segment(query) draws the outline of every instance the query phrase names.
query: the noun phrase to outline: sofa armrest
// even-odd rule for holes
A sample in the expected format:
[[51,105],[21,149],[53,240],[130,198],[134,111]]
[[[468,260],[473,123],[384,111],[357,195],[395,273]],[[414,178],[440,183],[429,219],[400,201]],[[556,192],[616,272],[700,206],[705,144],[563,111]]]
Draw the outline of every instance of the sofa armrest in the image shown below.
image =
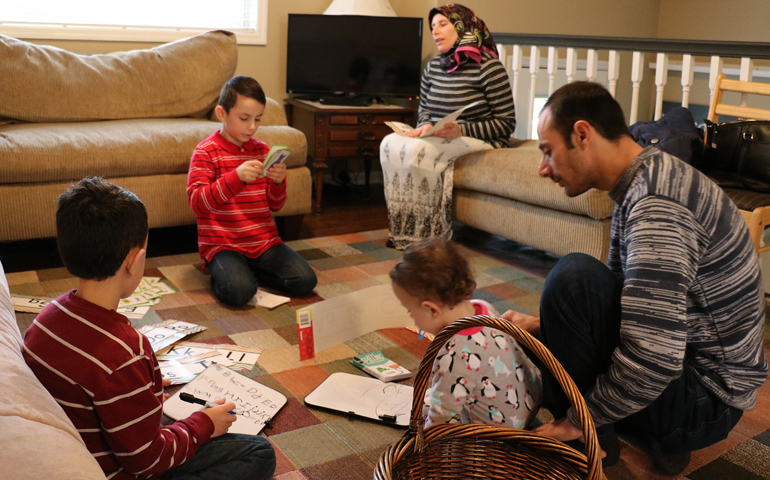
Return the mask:
[[283,107],[275,100],[271,98],[267,98],[266,107],[262,119],[261,126],[273,126],[280,125],[287,126],[288,124],[287,118]]
[[300,131],[292,127],[279,125],[273,126],[261,126],[256,132],[255,137],[271,146],[276,145],[287,145],[291,151],[290,155],[284,162],[288,168],[303,166],[306,164],[307,154],[307,143],[305,135]]

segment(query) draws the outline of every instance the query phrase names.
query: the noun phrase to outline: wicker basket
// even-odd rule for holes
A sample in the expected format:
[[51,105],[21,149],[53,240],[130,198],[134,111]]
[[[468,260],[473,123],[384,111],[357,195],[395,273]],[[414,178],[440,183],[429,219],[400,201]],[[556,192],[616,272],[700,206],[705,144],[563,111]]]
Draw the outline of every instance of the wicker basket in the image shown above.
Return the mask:
[[[374,471],[374,480],[407,479],[464,479],[473,478],[496,479],[603,479],[599,445],[593,421],[582,397],[572,380],[560,364],[542,344],[525,331],[507,321],[487,316],[475,316],[462,319],[445,328],[428,347],[416,377],[410,426],[405,435],[382,454]],[[424,396],[432,377],[431,372],[436,354],[445,343],[459,331],[473,326],[488,326],[507,333],[535,354],[558,380],[574,408],[581,423],[586,445],[587,456],[555,439],[524,430],[485,424],[437,424],[423,430],[422,409]]]

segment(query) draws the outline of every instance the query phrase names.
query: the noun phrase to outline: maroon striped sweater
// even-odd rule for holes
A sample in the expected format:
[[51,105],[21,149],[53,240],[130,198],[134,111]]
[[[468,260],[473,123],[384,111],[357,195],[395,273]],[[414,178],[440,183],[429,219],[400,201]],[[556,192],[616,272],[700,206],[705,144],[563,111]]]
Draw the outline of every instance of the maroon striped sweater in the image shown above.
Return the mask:
[[188,177],[187,191],[189,204],[197,216],[199,250],[204,264],[210,261],[220,250],[232,250],[251,258],[256,258],[273,246],[282,242],[270,212],[279,211],[287,201],[286,181],[276,184],[266,176],[245,184],[238,177],[236,168],[249,159],[263,161],[269,150],[268,144],[253,138],[239,147],[216,132],[197,146],[192,156]]
[[126,317],[76,296],[74,290],[61,296],[45,307],[25,333],[23,355],[27,364],[69,417],[108,478],[113,479],[134,479],[157,475],[192,458],[199,446],[209,441],[215,427],[207,415],[199,412],[167,426],[161,426],[162,406],[162,381],[159,366],[148,339],[134,329]]

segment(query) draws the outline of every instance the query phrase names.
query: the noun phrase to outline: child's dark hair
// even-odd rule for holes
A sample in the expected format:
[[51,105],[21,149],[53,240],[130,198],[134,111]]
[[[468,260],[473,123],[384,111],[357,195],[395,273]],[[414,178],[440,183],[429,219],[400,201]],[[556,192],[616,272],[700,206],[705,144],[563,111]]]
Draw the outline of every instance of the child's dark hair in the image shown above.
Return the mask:
[[131,249],[138,247],[144,247],[148,232],[148,218],[145,206],[135,194],[121,187],[105,181],[98,177],[86,177],[59,196],[56,216],[58,249],[64,265],[71,274],[82,279],[101,281],[115,275]]
[[264,105],[266,104],[266,96],[260,84],[253,78],[246,76],[235,76],[225,83],[221,91],[219,99],[219,104],[228,114],[232,107],[236,104],[237,96],[240,95],[251,98]]
[[470,266],[454,243],[440,238],[431,238],[409,245],[405,250],[403,255],[389,273],[392,282],[402,288],[411,295],[421,300],[439,301],[450,308],[471,297],[476,285]]

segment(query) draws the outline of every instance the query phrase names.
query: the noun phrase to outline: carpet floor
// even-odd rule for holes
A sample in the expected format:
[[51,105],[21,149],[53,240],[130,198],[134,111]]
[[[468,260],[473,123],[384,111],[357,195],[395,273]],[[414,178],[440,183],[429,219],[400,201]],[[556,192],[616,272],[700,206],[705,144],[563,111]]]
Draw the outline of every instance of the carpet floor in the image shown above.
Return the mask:
[[[308,479],[368,479],[383,450],[402,436],[404,429],[306,406],[303,399],[331,373],[342,372],[366,375],[348,363],[351,356],[376,350],[415,372],[429,342],[406,329],[386,329],[371,333],[319,353],[315,359],[299,361],[295,311],[305,305],[372,286],[389,283],[388,272],[401,254],[384,246],[387,236],[386,229],[360,233],[287,242],[316,269],[319,281],[314,293],[272,310],[253,307],[233,308],[217,303],[209,289],[209,276],[201,272],[198,254],[175,255],[147,259],[145,276],[161,276],[179,292],[167,295],[140,320],[132,322],[137,327],[171,319],[186,321],[206,326],[207,330],[185,339],[198,342],[234,344],[264,349],[257,364],[247,375],[284,393],[290,400],[264,434],[275,446],[279,463],[274,477],[281,480]],[[727,439],[714,446],[693,453],[692,462],[681,478],[693,480],[770,479],[770,387],[766,384],[760,391],[756,409],[746,413]],[[512,308],[525,313],[538,311],[544,275],[533,275],[511,265],[502,253],[498,258],[493,249],[475,248],[472,242],[465,242],[461,249],[475,271],[478,289],[473,296],[489,301],[501,312]],[[55,297],[75,287],[77,281],[62,268],[8,274],[11,293]],[[622,437],[621,462],[605,471],[608,480],[672,478],[655,473],[645,448],[632,438]],[[16,312],[22,334],[34,319],[34,314]]]

